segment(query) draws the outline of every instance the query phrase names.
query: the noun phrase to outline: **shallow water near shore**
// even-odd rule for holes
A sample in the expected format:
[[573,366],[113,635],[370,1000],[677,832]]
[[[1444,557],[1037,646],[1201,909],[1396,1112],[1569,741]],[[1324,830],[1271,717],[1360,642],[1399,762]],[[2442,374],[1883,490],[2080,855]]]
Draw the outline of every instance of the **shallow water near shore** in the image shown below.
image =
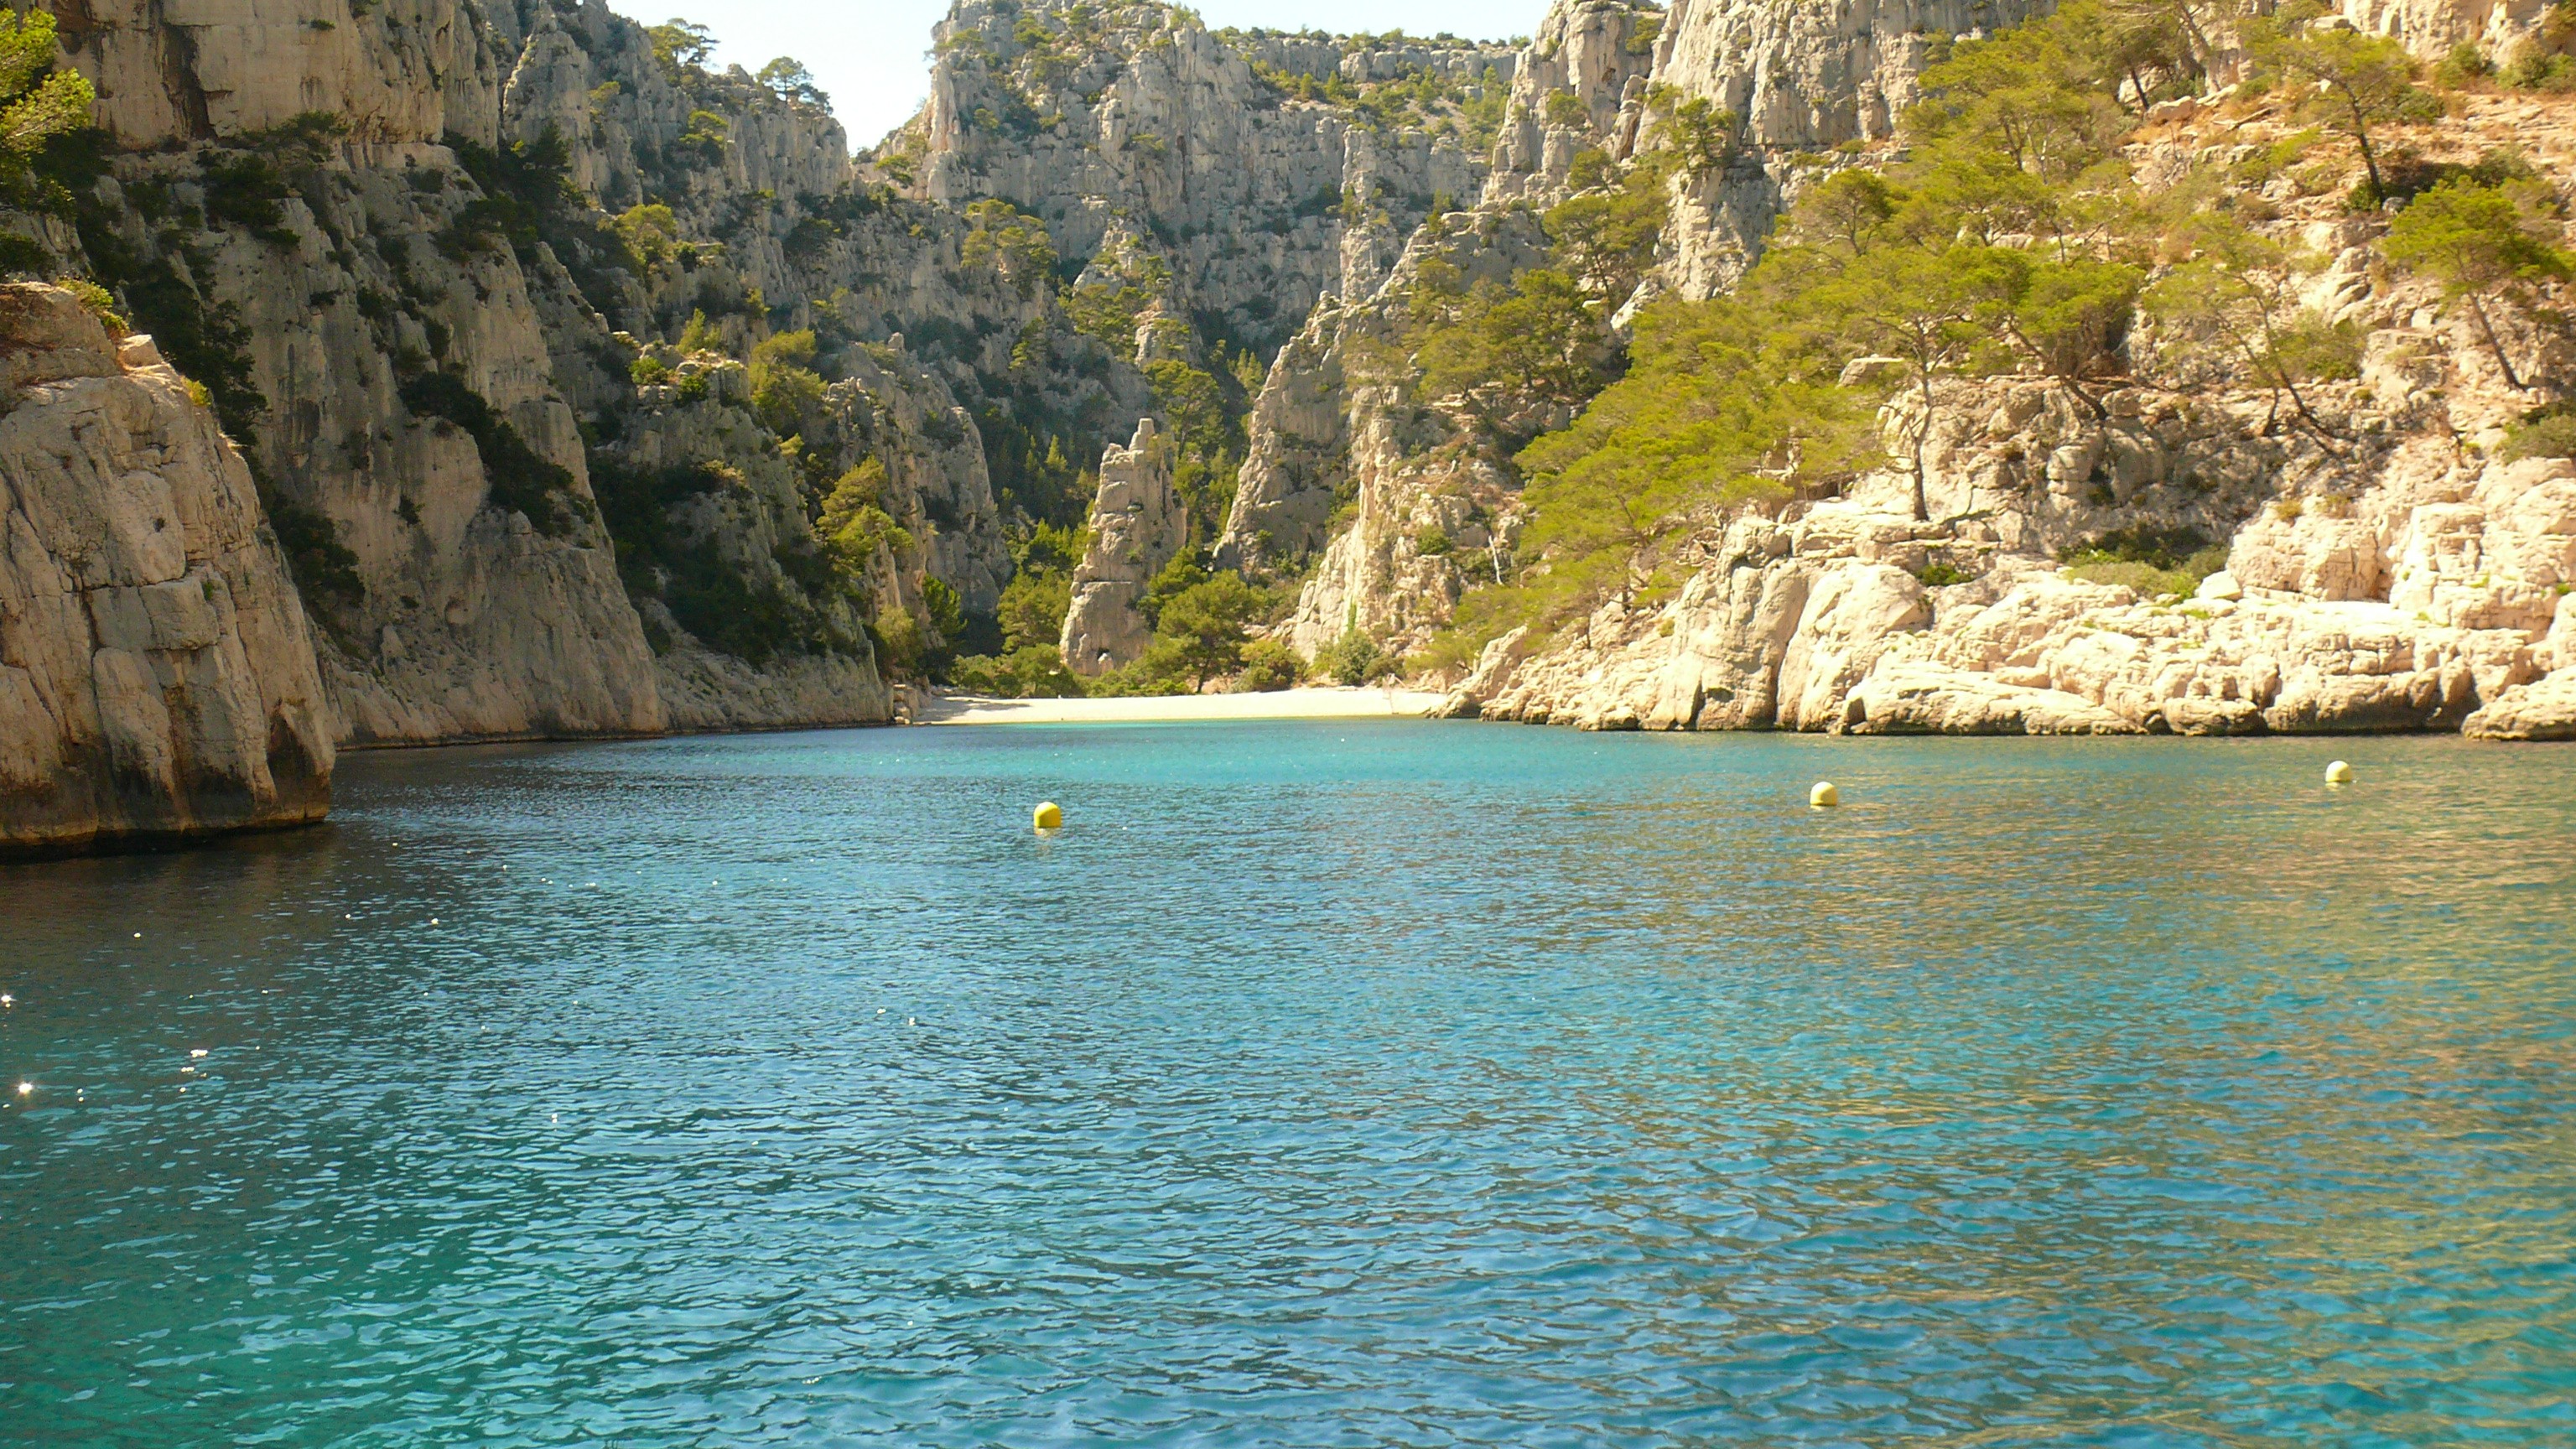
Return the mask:
[[[332,826],[193,852],[0,868],[0,1442],[55,1445],[780,1444],[2568,1444],[2576,1417],[2576,750],[2453,741],[1981,741],[1605,736],[1454,721],[844,732],[349,756]],[[1062,802],[1069,828],[1033,837],[1037,800]],[[1843,809],[1803,806],[1816,778],[1840,783]]]

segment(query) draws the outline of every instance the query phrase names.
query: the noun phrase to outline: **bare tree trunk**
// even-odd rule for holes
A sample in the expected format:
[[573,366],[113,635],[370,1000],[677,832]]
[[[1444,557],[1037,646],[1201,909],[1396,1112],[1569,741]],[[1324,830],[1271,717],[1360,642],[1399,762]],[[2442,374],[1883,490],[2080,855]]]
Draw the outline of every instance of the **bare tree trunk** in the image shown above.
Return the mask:
[[2386,196],[2384,184],[2373,147],[2367,132],[2367,124],[2357,101],[2349,101],[2354,120],[2353,133],[2365,164],[2374,203],[2384,203]]
[[2525,385],[2518,377],[2483,305],[2475,293],[2468,293],[2466,297],[2488,345],[2503,372],[2508,385],[2519,392]]
[[1913,519],[1918,522],[1929,522],[1927,488],[1927,451],[1929,435],[1933,425],[1933,395],[1929,367],[1919,369],[1923,416],[1915,432],[1913,448]]

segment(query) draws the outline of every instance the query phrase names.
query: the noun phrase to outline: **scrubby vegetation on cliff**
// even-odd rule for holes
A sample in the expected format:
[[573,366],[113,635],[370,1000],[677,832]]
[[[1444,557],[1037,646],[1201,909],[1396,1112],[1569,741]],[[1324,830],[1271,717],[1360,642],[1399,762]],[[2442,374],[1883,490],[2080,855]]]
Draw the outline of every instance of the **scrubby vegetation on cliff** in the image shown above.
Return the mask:
[[[1608,599],[1657,599],[1682,578],[1682,546],[1738,507],[1826,495],[1894,455],[1914,479],[1914,514],[1925,519],[1924,456],[1952,380],[2003,375],[2044,379],[2096,416],[2101,388],[2152,374],[2176,386],[2211,377],[2275,394],[2279,427],[2304,430],[2329,450],[2344,445],[2338,423],[2310,404],[2314,383],[2355,375],[2361,339],[2323,313],[2303,289],[2327,260],[2273,220],[2259,185],[2286,172],[2313,188],[2357,162],[2346,208],[2358,215],[2394,213],[2375,244],[2386,265],[2435,275],[2458,307],[2530,310],[2538,283],[2568,276],[2558,199],[2510,152],[2467,165],[2428,164],[2392,135],[2442,110],[2443,98],[2395,41],[2364,37],[2295,6],[2227,32],[2193,0],[2075,0],[2049,19],[1939,50],[1896,148],[1857,156],[1809,187],[1736,294],[1706,302],[1662,300],[1639,315],[1628,369],[1571,423],[1520,450],[1528,520],[1508,583],[1469,594],[1434,658],[1455,662],[1515,624],[1552,628]],[[2249,111],[2280,95],[2307,128],[2227,164],[2203,164],[2144,186],[2133,173],[2130,135],[2156,104],[2199,91],[2224,45],[2241,46],[2252,65],[2230,104]],[[1424,356],[1425,390],[1472,401],[1485,376],[1455,377],[1440,339]],[[2085,557],[2180,577],[2194,549],[2145,558]],[[1556,286],[1548,273],[1526,273],[1510,291]],[[1522,344],[1543,330],[1515,318]]]

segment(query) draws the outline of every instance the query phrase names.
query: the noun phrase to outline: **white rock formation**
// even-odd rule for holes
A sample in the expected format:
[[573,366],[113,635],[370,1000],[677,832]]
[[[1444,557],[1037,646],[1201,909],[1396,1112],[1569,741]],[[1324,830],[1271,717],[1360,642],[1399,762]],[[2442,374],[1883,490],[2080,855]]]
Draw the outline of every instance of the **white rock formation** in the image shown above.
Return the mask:
[[[1604,608],[1542,649],[1521,633],[1492,644],[1452,699],[1456,711],[1599,728],[1778,728],[1867,733],[2234,733],[2457,729],[2495,738],[2560,738],[2576,732],[2576,693],[2566,681],[2576,567],[2576,461],[2458,464],[2449,451],[2404,446],[2327,468],[2315,457],[2297,503],[2254,501],[2303,465],[2255,436],[2253,407],[2234,436],[2177,413],[2159,427],[2156,399],[2121,395],[2108,425],[2031,417],[1998,439],[1955,436],[1936,453],[1935,524],[1910,521],[1901,477],[1881,474],[1844,500],[1737,519],[1703,549],[1704,563],[1661,608]],[[2188,597],[2148,598],[2131,585],[2079,582],[2046,556],[2083,519],[2101,531],[2132,517],[2222,519],[2232,508],[2252,515],[2235,537],[2227,570]],[[2044,469],[2016,487],[2007,474],[2014,452],[2026,460],[2082,455],[2092,500],[2059,500]],[[1949,400],[1962,413],[2013,414],[2015,384],[1961,385]],[[1916,581],[1933,563],[1974,572],[1972,581],[1929,588]],[[2124,476],[2122,458],[2148,460],[2148,473]]]
[[1217,316],[1237,336],[1278,338],[1293,332],[1320,297],[1374,283],[1441,196],[1453,207],[1472,206],[1482,193],[1487,160],[1425,130],[1374,131],[1335,105],[1289,98],[1252,70],[1255,60],[1289,77],[1391,80],[1410,69],[1474,85],[1512,85],[1515,55],[1500,45],[1393,38],[1382,45],[1256,33],[1228,41],[1175,8],[960,0],[938,29],[929,105],[901,141],[921,148],[918,194],[958,206],[1000,197],[1045,218],[1059,252],[1088,259],[1120,224],[1155,234],[1184,311]]
[[1100,486],[1089,520],[1089,545],[1071,580],[1071,603],[1061,635],[1061,651],[1069,669],[1093,677],[1141,658],[1152,636],[1138,605],[1150,581],[1186,543],[1186,508],[1172,485],[1173,456],[1169,441],[1159,437],[1153,419],[1142,419],[1129,447],[1107,449],[1100,464]]
[[129,147],[197,141],[276,128],[300,116],[319,113],[340,117],[358,138],[382,142],[434,141],[451,131],[489,145],[497,134],[501,66],[476,9],[453,0],[385,0],[361,6],[338,0],[279,6],[247,0],[194,0],[175,6],[156,0],[93,0],[57,8],[63,50],[97,87],[97,122]]
[[0,679],[0,851],[51,851],[316,821],[328,811],[335,731],[301,609],[243,460],[145,336],[112,337],[74,296],[50,286],[0,285]]

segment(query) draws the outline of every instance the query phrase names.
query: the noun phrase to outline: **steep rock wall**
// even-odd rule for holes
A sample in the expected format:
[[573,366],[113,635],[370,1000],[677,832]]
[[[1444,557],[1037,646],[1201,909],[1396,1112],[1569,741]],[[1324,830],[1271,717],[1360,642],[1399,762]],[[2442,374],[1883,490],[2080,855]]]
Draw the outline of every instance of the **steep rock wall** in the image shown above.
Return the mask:
[[1181,315],[1206,314],[1224,334],[1251,339],[1285,337],[1325,293],[1353,291],[1348,265],[1379,274],[1440,197],[1468,206],[1480,195],[1486,164],[1452,136],[1359,124],[1345,107],[1290,97],[1252,69],[1255,59],[1288,75],[1331,75],[1365,83],[1417,72],[1475,84],[1509,84],[1514,56],[1502,47],[1411,41],[1381,47],[1270,36],[1218,37],[1184,13],[1154,4],[1116,8],[962,0],[939,29],[930,103],[916,124],[919,195],[957,207],[996,197],[1042,217],[1066,257],[1090,258],[1122,219],[1151,237],[1168,259]]
[[[1395,540],[1463,508],[1483,518],[1498,500],[1470,496],[1506,481],[1488,459],[1475,457],[1458,422],[1417,406],[1402,342],[1411,292],[1426,262],[1445,263],[1461,286],[1501,282],[1547,258],[1547,240],[1535,216],[1525,207],[1505,206],[1443,218],[1415,232],[1405,256],[1370,296],[1320,308],[1274,360],[1248,423],[1246,457],[1216,555],[1223,566],[1291,571],[1338,540],[1354,517],[1368,524],[1369,539],[1343,547],[1319,585],[1327,594],[1300,606],[1337,638],[1352,602],[1373,618],[1380,610],[1360,576],[1407,572],[1384,556]],[[1445,493],[1453,504],[1434,505],[1418,524],[1408,521],[1422,499]],[[1443,574],[1438,591],[1454,598],[1458,581]],[[1443,458],[1422,469],[1412,463],[1446,447]]]
[[1148,584],[1185,542],[1186,517],[1172,486],[1171,447],[1149,419],[1140,422],[1129,447],[1108,450],[1100,464],[1100,485],[1088,528],[1090,543],[1071,580],[1071,600],[1060,643],[1062,657],[1075,673],[1091,677],[1136,661],[1150,642],[1151,630],[1138,607]]
[[1664,14],[1650,5],[1623,0],[1553,0],[1530,43],[1518,54],[1506,122],[1494,151],[1494,175],[1487,192],[1491,200],[1552,199],[1563,194],[1575,155],[1593,148],[1624,160],[1637,140]]
[[96,121],[122,144],[139,147],[266,131],[308,114],[325,113],[344,119],[353,135],[380,142],[430,141],[452,131],[487,144],[496,138],[502,59],[474,8],[449,0],[389,0],[356,6],[342,0],[271,6],[236,0],[79,0],[55,5],[61,43],[70,58],[96,85]]
[[[207,384],[287,529],[342,725],[356,744],[884,719],[887,695],[859,620],[828,657],[749,646],[757,661],[651,625],[655,598],[631,595],[588,474],[600,438],[616,462],[668,453],[623,437],[640,398],[627,373],[641,343],[709,311],[736,356],[761,334],[744,325],[765,290],[810,326],[813,298],[846,298],[845,331],[883,336],[907,317],[974,318],[978,306],[923,257],[954,249],[954,218],[888,218],[883,201],[857,192],[843,134],[827,113],[732,74],[678,68],[656,57],[642,28],[598,6],[531,0],[486,12],[445,0],[306,15],[215,9],[72,18],[66,50],[100,85],[99,120],[126,150],[81,198],[79,264],[110,283]],[[889,505],[939,517],[919,557],[884,573],[881,606],[918,611],[924,577],[945,577],[971,607],[990,609],[1008,567],[987,486],[945,457],[946,470],[896,467]],[[726,434],[729,446],[690,461],[766,477],[760,508],[677,521],[756,594],[782,580],[774,554],[813,551],[809,500],[776,478],[775,439]],[[652,200],[670,206],[664,241],[639,270],[601,212]],[[556,156],[575,194],[552,191]]]
[[145,336],[114,337],[70,294],[48,286],[0,285],[0,615],[0,852],[65,850],[321,820],[328,808],[335,730],[301,609],[243,460]]
[[[326,670],[352,743],[404,743],[515,736],[644,733],[664,728],[644,640],[595,512],[576,419],[558,390],[533,294],[563,279],[529,275],[511,248],[455,242],[481,196],[446,146],[326,143],[272,158],[256,148],[222,146],[127,155],[101,188],[83,237],[93,256],[122,253],[126,289],[232,343],[207,342],[190,367],[209,378],[230,425],[282,504],[325,521],[346,559],[300,558],[308,599],[325,625]],[[240,157],[291,170],[268,216],[245,213],[223,190]]]

